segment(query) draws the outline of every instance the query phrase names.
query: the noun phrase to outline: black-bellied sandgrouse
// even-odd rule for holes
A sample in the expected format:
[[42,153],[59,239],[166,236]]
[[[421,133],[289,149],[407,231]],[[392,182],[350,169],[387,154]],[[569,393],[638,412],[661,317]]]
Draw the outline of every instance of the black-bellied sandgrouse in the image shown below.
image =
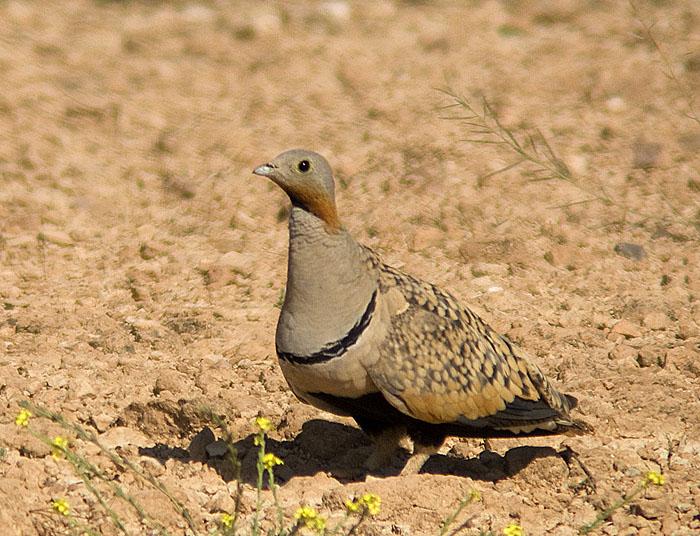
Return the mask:
[[413,442],[414,454],[401,473],[417,472],[431,453],[439,448],[447,436],[488,438],[582,432],[587,426],[568,416],[577,399],[558,392],[516,345],[494,331],[469,308],[461,305],[447,292],[384,264],[375,252],[355,241],[340,223],[336,208],[332,170],[320,154],[303,150],[289,150],[253,171],[270,179],[286,192],[293,203],[289,220],[289,250],[286,292],[276,331],[276,349],[281,368],[294,394],[302,401],[336,414],[352,416],[359,426],[376,441],[377,449],[367,464],[374,469],[386,461],[406,432]]

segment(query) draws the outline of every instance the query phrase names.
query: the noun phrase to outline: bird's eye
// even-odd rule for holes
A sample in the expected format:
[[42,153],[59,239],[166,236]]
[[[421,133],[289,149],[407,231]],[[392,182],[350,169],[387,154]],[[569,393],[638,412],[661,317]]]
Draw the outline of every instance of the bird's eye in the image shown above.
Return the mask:
[[298,170],[303,173],[305,173],[309,171],[310,167],[310,162],[307,160],[303,160],[298,163]]

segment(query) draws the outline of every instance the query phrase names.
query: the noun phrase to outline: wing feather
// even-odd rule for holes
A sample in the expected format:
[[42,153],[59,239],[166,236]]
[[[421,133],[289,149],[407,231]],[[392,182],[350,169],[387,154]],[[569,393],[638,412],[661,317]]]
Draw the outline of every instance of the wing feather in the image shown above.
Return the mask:
[[380,289],[383,294],[401,292],[404,303],[398,304],[394,296],[395,312],[390,315],[390,326],[379,352],[379,357],[368,370],[372,380],[388,401],[400,411],[416,419],[430,423],[457,423],[477,427],[521,427],[528,425],[574,422],[568,419],[570,401],[553,388],[539,369],[525,358],[521,351],[508,339],[497,334],[471,310],[460,305],[453,297],[430,284],[422,282],[383,264],[377,258],[376,265],[380,273]]

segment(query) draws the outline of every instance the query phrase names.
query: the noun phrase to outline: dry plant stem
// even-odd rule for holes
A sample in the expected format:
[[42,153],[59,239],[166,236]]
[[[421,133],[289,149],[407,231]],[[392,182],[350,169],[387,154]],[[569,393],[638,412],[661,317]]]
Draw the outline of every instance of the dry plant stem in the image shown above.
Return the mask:
[[530,163],[535,165],[535,173],[541,176],[530,180],[534,182],[559,179],[569,183],[584,193],[588,194],[591,198],[578,202],[583,203],[594,201],[599,201],[608,204],[615,204],[614,200],[608,195],[602,184],[598,183],[595,190],[584,187],[575,180],[570,170],[564,161],[558,157],[545,137],[539,129],[535,129],[533,133],[527,133],[525,143],[519,140],[514,131],[505,126],[500,120],[496,112],[486,98],[482,98],[482,111],[477,111],[468,100],[450,89],[439,90],[454,100],[454,104],[446,105],[444,109],[460,107],[466,110],[470,114],[466,116],[446,116],[445,119],[462,121],[469,129],[470,133],[479,137],[464,140],[472,143],[491,144],[503,146],[520,156],[517,161],[487,175],[481,179],[487,178],[506,171],[526,162]]
[[[124,523],[115,511],[111,509],[99,491],[92,483],[92,478],[96,477],[108,483],[110,482],[103,476],[99,470],[73,453],[61,447],[56,446],[49,437],[29,429],[29,433],[51,448],[58,448],[74,468],[76,472],[85,485],[87,490],[93,495],[103,509],[108,515],[117,529],[124,534],[128,534],[125,527]],[[37,407],[30,406],[37,415],[42,416]],[[111,487],[115,494],[120,494],[114,488],[119,486],[112,484]]]
[[279,503],[277,492],[277,486],[274,479],[274,474],[273,469],[269,467],[266,469],[268,476],[268,480],[269,486],[272,492],[275,506],[276,510],[276,521],[274,529],[276,534],[283,532],[284,519],[284,515],[281,507]]
[[258,448],[257,471],[256,494],[256,508],[252,526],[252,535],[257,536],[260,532],[259,521],[260,512],[262,508],[262,491],[264,471],[263,458],[265,454],[265,435],[263,431],[261,431],[257,434],[259,450]]
[[350,528],[346,534],[346,536],[351,536],[356,533],[357,530],[367,517],[367,510],[363,509],[358,519]]
[[[524,163],[529,163],[534,166],[535,178],[529,179],[530,183],[554,180],[562,180],[586,195],[584,199],[554,207],[562,208],[594,202],[600,202],[609,206],[614,206],[623,211],[625,221],[628,214],[637,217],[641,223],[659,219],[658,214],[647,214],[631,208],[608,194],[604,186],[600,180],[593,181],[588,178],[575,177],[564,161],[559,158],[541,131],[536,128],[532,131],[521,134],[522,142],[515,131],[505,126],[500,120],[496,112],[484,96],[481,100],[481,111],[477,110],[466,97],[461,96],[449,88],[440,91],[452,99],[453,103],[443,106],[443,110],[458,108],[468,111],[468,115],[443,116],[444,119],[461,121],[473,137],[463,140],[472,143],[496,145],[516,154],[519,158],[514,162],[478,179],[481,180],[504,172]],[[670,207],[677,220],[687,224],[693,224],[675,209]]]
[[223,435],[227,448],[228,454],[228,458],[232,465],[234,472],[234,478],[236,482],[236,492],[234,502],[234,510],[230,528],[226,529],[226,534],[230,534],[231,536],[235,536],[237,532],[237,523],[240,516],[242,495],[243,491],[241,477],[241,464],[238,457],[238,452],[233,443],[233,436],[224,421],[208,407],[201,407],[200,412],[203,417],[214,422],[216,426],[223,430]]
[[331,529],[324,533],[328,536],[333,536],[338,533],[338,531],[342,530],[347,522],[350,516],[349,512],[347,511],[346,511],[344,516],[342,520],[341,520]]
[[[77,534],[91,536],[100,536],[100,534],[87,525],[78,521],[75,517],[71,515],[68,520],[61,519],[64,523],[64,527],[67,521],[69,528],[78,531]],[[33,515],[37,515],[55,521],[55,515],[45,511],[36,509],[38,510],[30,510],[29,513]],[[46,534],[51,534],[44,524],[42,528]]]
[[597,517],[591,522],[582,526],[579,530],[579,534],[588,534],[594,530],[607,520],[614,511],[629,504],[637,495],[647,487],[647,483],[643,482],[634,487],[631,492],[623,496],[609,507],[597,515]]
[[695,109],[693,90],[688,85],[681,82],[672,66],[670,59],[658,42],[652,32],[654,24],[650,24],[643,18],[638,9],[636,4],[633,0],[629,0],[629,4],[633,15],[643,28],[643,38],[647,39],[652,45],[664,64],[668,78],[675,84],[679,92],[683,96],[688,111],[682,115],[700,125],[700,117]]
[[60,414],[54,413],[42,407],[30,403],[26,401],[22,401],[19,405],[23,408],[27,409],[32,412],[37,416],[46,418],[58,424],[63,428],[72,432],[79,438],[95,445],[118,467],[126,467],[143,480],[149,483],[169,499],[178,513],[187,523],[194,536],[198,536],[198,531],[194,522],[186,508],[169,492],[165,486],[154,477],[148,473],[143,471],[129,460],[116,454],[105,447],[97,438],[94,433],[88,431],[79,426],[65,420]]
[[[460,501],[458,506],[453,513],[446,518],[443,523],[440,531],[439,536],[443,536],[447,534],[450,527],[461,513],[466,506],[474,501],[473,495],[469,495]],[[452,534],[455,534],[459,530],[459,526],[456,531]]]

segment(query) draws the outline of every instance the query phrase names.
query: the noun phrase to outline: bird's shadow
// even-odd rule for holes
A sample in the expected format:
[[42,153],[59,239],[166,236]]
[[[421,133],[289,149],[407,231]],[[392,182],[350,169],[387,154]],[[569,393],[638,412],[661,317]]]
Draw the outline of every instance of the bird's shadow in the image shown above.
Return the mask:
[[[376,471],[367,471],[364,462],[373,449],[369,438],[357,428],[336,422],[314,419],[304,423],[301,432],[289,440],[278,440],[266,437],[266,451],[274,453],[286,462],[274,470],[280,485],[296,476],[311,476],[323,472],[343,482],[353,482],[364,481],[369,474],[376,476],[398,476],[410,454],[404,450],[397,452],[391,464]],[[430,457],[420,472],[429,474],[462,476],[477,480],[493,482],[516,475],[536,459],[548,457],[562,459],[568,463],[567,451],[558,451],[551,447],[520,446],[510,449],[503,455],[487,450],[472,458],[437,454]],[[193,448],[187,449],[158,444],[152,447],[139,447],[139,455],[151,457],[163,463],[169,459],[178,459],[184,463],[193,462],[205,463],[217,471],[223,480],[230,481],[237,477],[237,470],[229,457],[222,452],[220,456],[192,456]],[[257,464],[259,447],[254,444],[255,435],[251,434],[233,443],[240,465],[240,477],[243,482],[255,486],[257,481]]]

